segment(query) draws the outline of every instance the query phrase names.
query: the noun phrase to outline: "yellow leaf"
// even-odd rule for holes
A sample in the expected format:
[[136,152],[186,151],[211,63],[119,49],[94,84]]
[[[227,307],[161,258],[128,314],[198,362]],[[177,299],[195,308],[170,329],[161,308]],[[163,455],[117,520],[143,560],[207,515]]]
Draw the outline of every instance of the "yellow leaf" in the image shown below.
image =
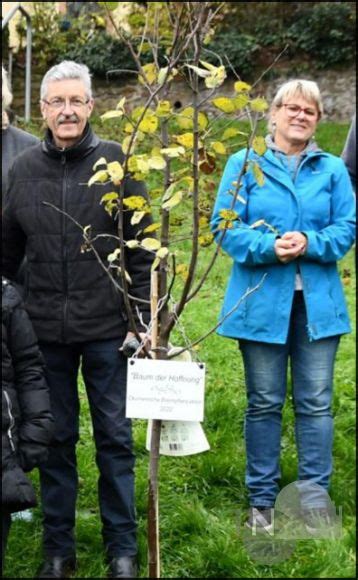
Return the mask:
[[257,99],[253,99],[250,103],[250,108],[254,111],[259,112],[263,112],[267,110],[268,106],[268,105],[265,99],[261,98],[255,98]]
[[156,111],[156,115],[159,117],[165,117],[163,118],[170,116],[172,112],[172,107],[170,102],[168,101],[160,101],[157,107]]
[[210,72],[208,70],[202,69],[194,65],[187,64],[184,66],[186,66],[194,71],[199,77],[204,78],[209,76],[210,74]]
[[249,102],[249,98],[247,95],[243,94],[238,94],[233,100],[235,108],[235,110],[240,110],[245,107],[248,103]]
[[126,241],[126,247],[130,248],[128,249],[133,249],[138,247],[139,245],[139,241],[137,240],[130,240]]
[[215,67],[215,70],[211,71],[210,76],[205,79],[205,84],[207,88],[216,88],[221,85],[224,81],[226,77],[226,71],[224,66],[218,66],[220,67]]
[[160,264],[160,258],[156,257],[153,262],[151,267],[151,271],[154,271]]
[[236,211],[228,209],[219,211],[220,218],[221,217],[226,220],[234,220],[238,218],[238,215]]
[[158,230],[159,228],[160,230],[161,224],[159,223],[153,223],[146,227],[143,231],[143,233],[150,233]]
[[192,149],[194,144],[194,137],[192,133],[185,133],[181,135],[180,135],[175,138],[178,143],[188,149]]
[[222,143],[218,141],[211,143],[211,147],[215,152],[216,153],[220,155],[225,155],[226,153],[226,149],[223,143]]
[[88,185],[89,187],[95,183],[102,183],[108,181],[109,177],[107,170],[99,170],[92,176],[88,182]]
[[264,182],[264,175],[258,163],[254,162],[252,164],[253,173],[257,183],[259,186],[263,186]]
[[167,201],[163,203],[162,208],[163,209],[168,211],[180,203],[183,197],[183,191],[178,191]]
[[215,71],[217,67],[216,67],[212,64],[202,60],[200,60],[200,62],[204,67],[210,71]]
[[118,103],[116,107],[117,110],[122,110],[124,113],[124,106],[126,99],[126,97],[123,97]]
[[144,133],[150,134],[155,132],[158,126],[158,120],[157,116],[152,113],[147,112],[145,116],[138,126],[139,130],[143,132]]
[[118,259],[120,255],[120,248],[116,248],[112,253],[107,256],[107,261],[111,263]]
[[131,225],[135,225],[139,223],[147,212],[145,211],[135,211],[132,216],[131,221],[130,220]]
[[161,170],[165,168],[166,167],[166,163],[165,159],[161,156],[156,155],[156,156],[149,157],[148,162],[150,168],[156,170]]
[[180,128],[185,129],[192,129],[193,127],[193,118],[194,110],[192,107],[188,107],[181,111],[181,112],[177,117],[177,122]]
[[236,129],[232,128],[227,128],[224,132],[222,136],[222,140],[226,140],[237,136],[238,132]]
[[134,129],[133,125],[131,123],[127,122],[125,125],[124,130],[125,132],[130,134],[133,133]]
[[261,156],[266,152],[267,148],[265,141],[265,139],[261,136],[257,136],[253,139],[252,146],[253,150],[259,155]]
[[144,238],[141,242],[141,247],[149,251],[158,251],[161,246],[160,241],[155,238]]
[[157,69],[155,63],[148,63],[142,67],[143,72],[145,76],[145,79],[140,73],[139,78],[139,82],[142,84],[147,84],[151,85],[155,83],[157,79]]
[[222,111],[226,113],[230,113],[234,111],[235,110],[234,101],[235,100],[225,97],[220,97],[213,99],[212,104],[217,108]]
[[236,92],[246,92],[250,91],[252,87],[248,84],[242,81],[238,81],[234,83],[234,88]]
[[255,228],[265,224],[265,223],[264,219],[261,219],[256,221],[248,227],[252,228]]
[[[129,135],[123,139],[121,144],[122,148],[123,151],[126,155],[133,152],[135,145],[135,139],[131,139],[133,138]],[[131,148],[129,151],[129,146],[131,142]]]
[[122,110],[110,110],[112,111],[108,111],[100,116],[101,120],[107,120],[109,119],[122,117],[124,113]]
[[212,233],[207,233],[209,234],[201,235],[198,238],[198,239],[200,246],[205,247],[209,246],[213,241],[214,239],[214,237]]
[[100,201],[101,204],[104,203],[111,201],[117,200],[119,196],[118,193],[114,192],[109,192],[111,193],[105,193],[107,194],[103,195]]
[[115,161],[113,162],[112,162],[107,165],[107,169],[112,181],[115,185],[119,185],[121,182],[124,176],[124,172],[122,167],[119,162]]
[[161,247],[156,253],[156,257],[163,259],[168,255],[169,251],[167,247]]
[[97,160],[95,164],[93,166],[93,171],[95,171],[99,165],[107,165],[107,162],[105,158],[103,157],[101,157],[101,158]]
[[208,224],[208,218],[204,216],[201,216],[199,219],[199,226],[203,228],[207,226]]
[[184,147],[180,146],[172,146],[167,148],[163,148],[159,151],[164,155],[165,155],[170,158],[175,158],[185,154],[185,150]]
[[133,210],[142,210],[147,207],[147,202],[144,197],[140,196],[130,196],[123,199],[123,205],[125,205],[128,209]]

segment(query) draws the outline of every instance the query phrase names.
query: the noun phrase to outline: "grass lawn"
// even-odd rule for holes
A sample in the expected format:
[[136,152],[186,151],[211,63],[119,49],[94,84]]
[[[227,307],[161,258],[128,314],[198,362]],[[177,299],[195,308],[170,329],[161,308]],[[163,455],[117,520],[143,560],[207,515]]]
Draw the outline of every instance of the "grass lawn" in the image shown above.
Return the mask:
[[[272,566],[260,565],[249,557],[240,533],[239,513],[248,506],[244,480],[245,454],[243,436],[243,424],[246,401],[242,363],[235,342],[213,334],[195,350],[196,357],[207,364],[207,376],[204,429],[211,447],[210,451],[185,458],[161,457],[160,498],[160,518],[162,578],[355,578],[355,332],[342,338],[336,364],[333,410],[335,421],[334,467],[331,490],[331,497],[336,506],[342,508],[343,520],[342,537],[332,540],[299,540],[290,558]],[[78,505],[77,534],[79,566],[76,578],[100,578],[106,575],[103,555],[97,499],[97,474],[87,400],[81,385],[81,440],[78,446],[80,489]],[[191,302],[183,315],[182,324],[188,337],[193,340],[216,324],[230,267],[230,259],[222,254],[201,294]],[[15,521],[10,535],[5,572],[8,577],[32,578],[41,560],[41,511],[37,508],[32,522]],[[146,421],[134,420],[134,437],[137,460],[136,475],[136,499],[139,527],[140,577],[147,578],[146,528],[148,453],[145,449]],[[284,417],[281,463],[283,487],[296,479],[297,455],[295,450],[291,397],[288,396]],[[317,141],[325,149],[336,154],[340,154],[349,124],[322,123],[317,133]],[[355,281],[354,254],[353,250],[340,262],[340,271],[345,270],[345,290],[353,325],[355,329]],[[115,132],[104,128],[96,121],[97,132],[102,136],[115,137]],[[183,344],[181,333],[177,330],[172,342]],[[37,473],[32,477],[38,487]]]

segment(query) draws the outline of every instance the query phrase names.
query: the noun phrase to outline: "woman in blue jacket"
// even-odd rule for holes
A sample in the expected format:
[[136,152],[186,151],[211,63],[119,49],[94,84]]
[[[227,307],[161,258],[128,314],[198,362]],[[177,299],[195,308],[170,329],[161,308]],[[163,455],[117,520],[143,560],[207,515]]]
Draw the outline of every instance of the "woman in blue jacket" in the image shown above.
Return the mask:
[[[312,138],[323,111],[322,101],[317,84],[303,79],[286,82],[278,91],[269,110],[269,133],[266,139],[267,151],[261,157],[250,149],[248,159],[250,169],[244,173],[238,197],[234,192],[245,160],[246,149],[229,157],[220,186],[212,218],[212,229],[217,240],[234,261],[223,307],[219,334],[238,340],[244,363],[248,402],[245,420],[245,437],[247,457],[246,482],[250,500],[250,522],[258,513],[261,521],[270,526],[270,514],[279,490],[280,471],[279,466],[282,409],[286,394],[288,361],[291,365],[296,437],[299,458],[298,479],[315,483],[327,491],[332,468],[333,423],[331,409],[334,362],[340,336],[351,330],[336,261],[345,255],[354,241],[354,198],[348,173],[341,159],[319,149]],[[263,172],[263,180],[258,183],[252,170],[256,162]],[[260,287],[237,306],[240,296],[261,283]],[[224,210],[232,209],[230,220]],[[326,506],[314,504],[318,509]]]

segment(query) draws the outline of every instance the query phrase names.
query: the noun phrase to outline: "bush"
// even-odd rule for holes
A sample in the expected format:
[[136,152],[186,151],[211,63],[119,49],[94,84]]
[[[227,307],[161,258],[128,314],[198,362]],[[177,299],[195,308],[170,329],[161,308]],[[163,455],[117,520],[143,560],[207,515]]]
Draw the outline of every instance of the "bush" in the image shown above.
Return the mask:
[[356,40],[355,13],[353,3],[343,2],[320,2],[311,7],[302,3],[297,13],[296,22],[288,29],[288,36],[295,47],[304,51],[315,58],[317,68],[325,68],[339,64],[350,64],[354,62],[356,55]]

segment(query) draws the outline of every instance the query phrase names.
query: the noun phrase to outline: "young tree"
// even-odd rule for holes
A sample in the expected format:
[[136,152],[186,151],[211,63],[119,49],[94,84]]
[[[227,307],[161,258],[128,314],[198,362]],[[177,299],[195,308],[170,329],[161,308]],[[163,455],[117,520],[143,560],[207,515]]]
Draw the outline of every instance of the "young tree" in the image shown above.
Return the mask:
[[[240,183],[245,172],[252,171],[260,184],[264,178],[258,164],[247,159],[250,146],[260,155],[266,150],[263,138],[255,136],[257,122],[267,107],[265,99],[252,97],[252,87],[238,78],[233,85],[233,97],[222,96],[217,92],[227,76],[225,66],[219,58],[216,65],[208,63],[205,57],[209,52],[208,45],[218,14],[225,3],[211,2],[149,2],[135,12],[130,22],[132,29],[131,36],[117,23],[112,14],[118,3],[100,1],[114,30],[127,45],[137,66],[136,75],[147,91],[145,105],[130,110],[123,97],[115,109],[102,115],[103,120],[118,120],[125,136],[122,142],[125,159],[122,164],[99,159],[94,168],[94,174],[88,184],[113,181],[114,191],[103,196],[104,209],[118,220],[118,247],[102,266],[123,295],[128,317],[134,329],[135,323],[131,309],[136,299],[130,295],[130,280],[126,272],[125,255],[139,247],[153,253],[152,320],[148,332],[153,342],[150,350],[135,331],[147,358],[167,359],[170,337],[184,309],[201,290],[219,254],[221,242],[227,229],[239,226],[240,219],[234,208],[238,201],[246,203],[240,196]],[[211,252],[203,272],[198,275],[198,262],[202,252],[210,252],[213,236],[208,225],[216,186],[211,176],[220,157],[226,156],[231,149],[247,146],[246,163],[232,186],[232,203],[221,215],[219,242]],[[148,520],[149,577],[160,577],[158,521],[158,476],[161,421],[153,421],[150,457]],[[160,187],[150,191],[150,206],[144,198],[134,196],[124,197],[123,179],[128,173],[135,179],[146,180],[151,172],[158,172]],[[136,239],[125,240],[123,234],[123,212],[132,212],[131,222],[139,225],[144,215],[152,213],[154,223],[142,230]],[[177,78],[185,79],[192,92],[192,104],[178,110],[173,106]],[[240,132],[232,125],[232,119],[249,118],[251,130],[248,134]],[[191,249],[188,264],[177,263],[177,253],[184,244],[189,244]],[[86,247],[95,251],[89,225],[82,228]],[[263,219],[250,227],[256,227],[265,223]],[[242,300],[259,287],[248,290]],[[196,343],[216,329],[210,329]],[[148,64],[148,51],[152,57]]]

